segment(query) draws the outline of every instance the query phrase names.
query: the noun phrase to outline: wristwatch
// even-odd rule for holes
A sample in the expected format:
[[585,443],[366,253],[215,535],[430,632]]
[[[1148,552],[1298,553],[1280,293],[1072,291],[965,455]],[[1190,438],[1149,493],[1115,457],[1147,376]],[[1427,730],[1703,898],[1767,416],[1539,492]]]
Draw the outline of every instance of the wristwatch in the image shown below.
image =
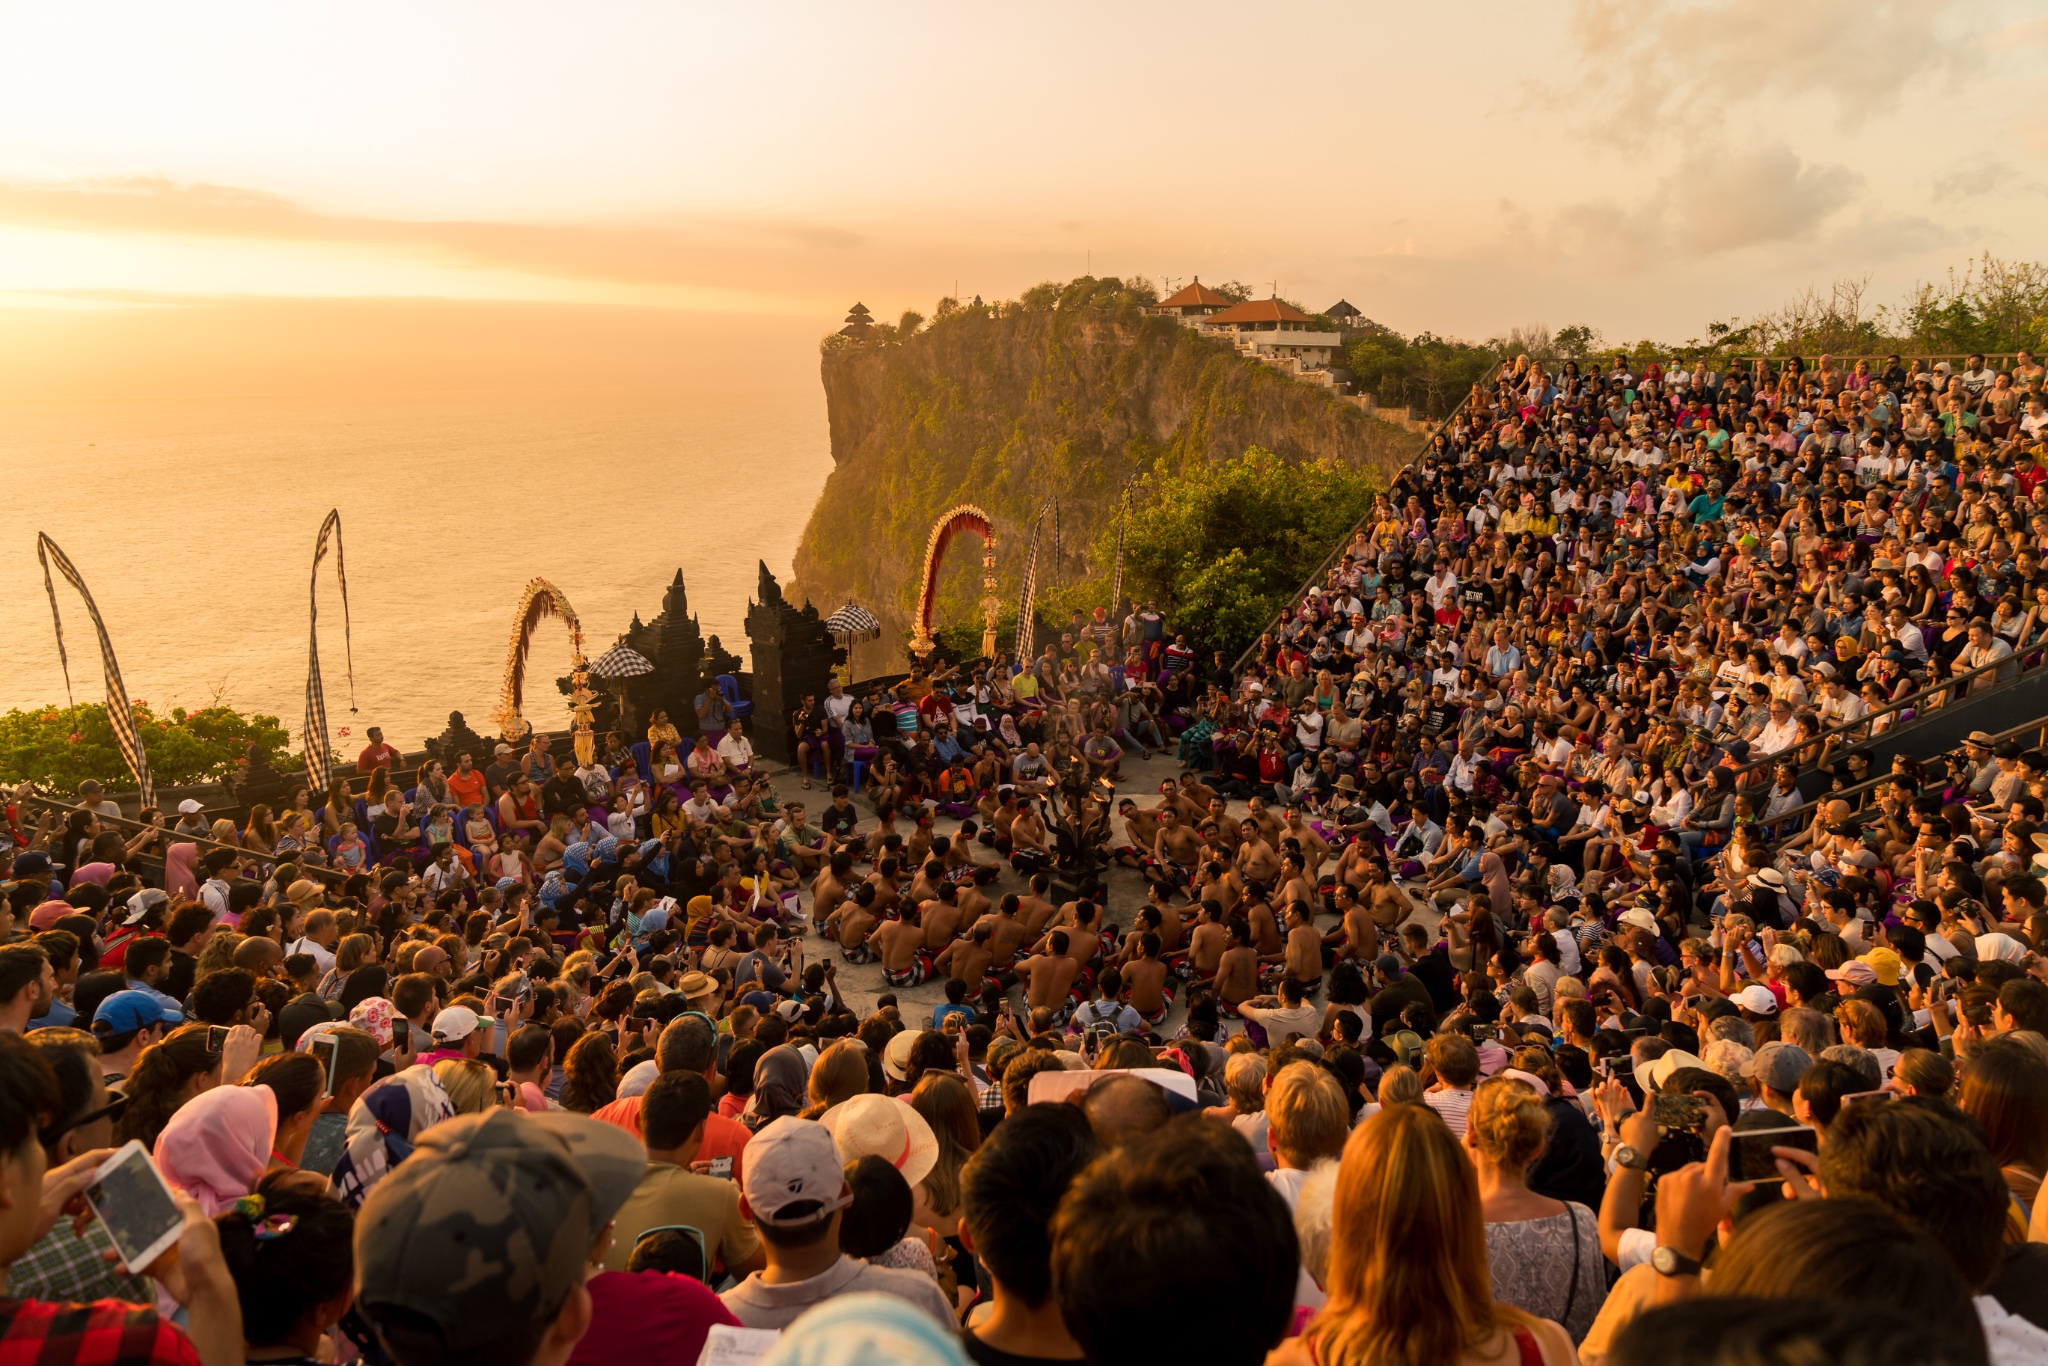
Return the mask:
[[1646,1171],[1649,1166],[1649,1155],[1625,1143],[1617,1147],[1613,1154],[1613,1160],[1618,1167],[1639,1171]]
[[1703,1267],[1703,1262],[1685,1255],[1671,1247],[1660,1244],[1654,1248],[1650,1261],[1652,1268],[1662,1277],[1697,1276]]

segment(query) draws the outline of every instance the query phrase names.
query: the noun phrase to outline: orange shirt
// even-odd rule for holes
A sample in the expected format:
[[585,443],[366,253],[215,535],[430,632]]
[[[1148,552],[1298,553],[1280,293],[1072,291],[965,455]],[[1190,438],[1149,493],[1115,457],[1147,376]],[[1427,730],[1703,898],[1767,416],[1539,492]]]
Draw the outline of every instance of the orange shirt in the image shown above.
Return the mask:
[[483,804],[487,795],[487,779],[482,770],[472,768],[466,776],[458,771],[449,773],[446,780],[450,796],[462,809],[475,805]]
[[[707,1115],[704,1138],[697,1155],[700,1160],[733,1159],[731,1180],[742,1181],[744,1150],[752,1136],[744,1124],[714,1112]],[[641,1122],[642,1098],[637,1096],[615,1100],[594,1112],[592,1118],[616,1125],[639,1138],[643,1137]]]

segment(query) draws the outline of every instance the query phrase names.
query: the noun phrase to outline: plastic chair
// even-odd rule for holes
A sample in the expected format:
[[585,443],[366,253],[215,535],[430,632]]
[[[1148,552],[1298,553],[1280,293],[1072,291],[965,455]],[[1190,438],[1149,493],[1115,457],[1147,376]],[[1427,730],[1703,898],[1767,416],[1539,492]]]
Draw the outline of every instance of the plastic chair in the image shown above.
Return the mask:
[[751,701],[741,701],[736,679],[731,674],[718,674],[715,680],[726,702],[729,713],[734,717],[744,718],[752,713],[753,707]]
[[849,771],[849,787],[850,795],[858,796],[867,765],[866,761],[849,758],[847,762]]
[[635,766],[642,782],[652,784],[651,758],[651,747],[649,742],[642,740],[631,745],[630,750]]
[[670,1231],[680,1232],[691,1236],[697,1245],[700,1261],[698,1278],[708,1286],[712,1284],[712,1269],[708,1241],[702,1230],[690,1225],[673,1224],[655,1226],[644,1230],[635,1238],[635,1246],[655,1234]]

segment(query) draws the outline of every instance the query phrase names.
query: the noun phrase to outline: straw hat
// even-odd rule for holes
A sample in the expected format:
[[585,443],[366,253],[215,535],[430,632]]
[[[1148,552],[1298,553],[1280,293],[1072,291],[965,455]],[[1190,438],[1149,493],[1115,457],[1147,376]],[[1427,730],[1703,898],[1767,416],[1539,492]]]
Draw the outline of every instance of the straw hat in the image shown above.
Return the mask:
[[938,1162],[937,1138],[927,1122],[910,1104],[871,1093],[855,1096],[825,1112],[819,1119],[837,1143],[842,1160],[849,1163],[872,1154],[890,1162],[912,1187],[924,1179]]

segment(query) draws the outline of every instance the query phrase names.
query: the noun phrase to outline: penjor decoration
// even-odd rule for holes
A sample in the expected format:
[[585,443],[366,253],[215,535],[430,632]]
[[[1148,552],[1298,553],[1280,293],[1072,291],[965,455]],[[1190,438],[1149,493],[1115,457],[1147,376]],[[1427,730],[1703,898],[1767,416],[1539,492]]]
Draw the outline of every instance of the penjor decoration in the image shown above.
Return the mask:
[[144,811],[155,806],[156,800],[148,762],[107,629],[89,590],[71,560],[47,534],[38,533],[37,546],[52,612],[56,641],[67,689],[67,701],[74,703],[62,625],[51,573],[53,559],[56,570],[82,598],[99,638],[107,690],[107,716],[123,755],[136,778]]
[[344,620],[344,640],[350,690],[350,713],[356,713],[352,661],[352,630],[349,613],[340,514],[332,508],[320,526],[312,563],[309,596],[309,666],[303,727],[304,764],[313,792],[326,794],[332,781],[332,762],[318,649],[317,592],[320,565],[332,541]]
[[1038,560],[1040,537],[1049,514],[1053,528],[1053,556],[1056,567],[1059,553],[1058,503],[1056,495],[1047,499],[1034,526],[1021,587],[1015,643],[1015,651],[1019,665],[1029,668],[1035,641],[1034,601],[1036,596]]
[[930,533],[920,581],[920,595],[914,623],[916,631],[908,647],[920,662],[928,659],[936,644],[931,632],[938,578],[945,551],[955,536],[969,530],[983,538],[983,597],[981,604],[984,617],[983,655],[994,656],[1000,605],[996,595],[995,558],[997,543],[989,516],[977,506],[962,503],[940,517]]
[[1121,583],[1123,572],[1125,537],[1132,499],[1132,488],[1139,476],[1135,472],[1125,483],[1120,494],[1115,553],[1109,609],[1112,621],[1121,609]]
[[572,661],[571,708],[575,718],[574,745],[579,762],[587,766],[594,756],[594,735],[591,709],[594,696],[589,685],[589,667],[584,655],[580,621],[566,597],[545,578],[536,577],[528,582],[516,610],[498,709],[494,718],[505,738],[516,743],[531,732],[532,727],[522,716],[524,677],[533,632],[543,618],[558,615],[569,629]]

